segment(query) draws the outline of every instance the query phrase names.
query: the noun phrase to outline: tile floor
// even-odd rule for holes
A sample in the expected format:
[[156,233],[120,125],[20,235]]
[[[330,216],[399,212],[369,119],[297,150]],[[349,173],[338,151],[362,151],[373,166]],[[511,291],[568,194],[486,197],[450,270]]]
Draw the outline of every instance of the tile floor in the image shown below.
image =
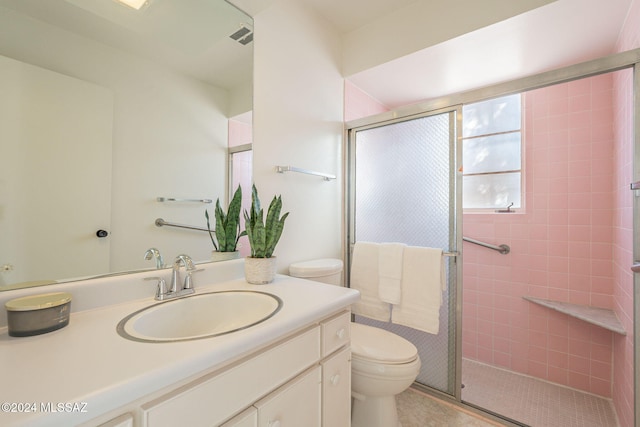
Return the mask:
[[462,400],[508,417],[533,427],[618,427],[617,419],[610,400],[527,376],[465,359],[463,363],[463,383]]
[[[618,427],[618,422],[610,400],[515,373],[468,360],[463,360],[463,401],[467,402],[503,415],[530,427]],[[397,397],[398,411],[402,427],[495,427],[503,424],[481,416],[465,408],[411,388]]]

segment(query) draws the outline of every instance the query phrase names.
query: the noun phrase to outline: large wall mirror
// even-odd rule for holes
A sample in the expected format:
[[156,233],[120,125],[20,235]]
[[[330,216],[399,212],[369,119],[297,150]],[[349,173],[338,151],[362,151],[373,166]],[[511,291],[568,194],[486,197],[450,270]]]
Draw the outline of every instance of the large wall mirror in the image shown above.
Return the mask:
[[248,116],[252,108],[253,30],[252,19],[224,0],[148,0],[138,11],[115,0],[0,0],[0,144],[2,164],[0,168],[0,290],[43,284],[133,270],[155,268],[155,261],[143,259],[147,248],[158,248],[168,264],[180,253],[187,253],[196,261],[209,261],[213,247],[206,232],[155,225],[157,217],[173,223],[206,227],[205,208],[211,212],[217,197],[224,201],[228,198],[227,159],[230,118]]

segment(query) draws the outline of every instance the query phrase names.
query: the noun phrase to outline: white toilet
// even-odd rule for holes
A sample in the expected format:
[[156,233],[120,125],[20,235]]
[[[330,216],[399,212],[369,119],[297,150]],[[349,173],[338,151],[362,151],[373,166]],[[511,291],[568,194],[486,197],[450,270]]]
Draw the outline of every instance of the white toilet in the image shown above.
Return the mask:
[[[352,387],[353,404],[351,427],[399,427],[395,396],[408,388],[415,380],[419,372],[421,364],[416,347],[404,338],[385,330],[362,324],[351,323],[352,373]],[[340,286],[343,265],[340,259],[319,259],[291,264],[289,270],[291,276]]]

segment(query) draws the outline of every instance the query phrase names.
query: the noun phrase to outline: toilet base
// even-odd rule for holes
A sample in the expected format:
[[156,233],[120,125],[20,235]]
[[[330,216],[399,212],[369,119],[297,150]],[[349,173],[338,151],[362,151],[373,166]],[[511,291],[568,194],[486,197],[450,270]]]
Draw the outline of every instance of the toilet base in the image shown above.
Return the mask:
[[395,396],[376,397],[371,397],[367,396],[362,400],[358,398],[354,398],[352,404],[352,408],[351,427],[401,427],[398,417]]

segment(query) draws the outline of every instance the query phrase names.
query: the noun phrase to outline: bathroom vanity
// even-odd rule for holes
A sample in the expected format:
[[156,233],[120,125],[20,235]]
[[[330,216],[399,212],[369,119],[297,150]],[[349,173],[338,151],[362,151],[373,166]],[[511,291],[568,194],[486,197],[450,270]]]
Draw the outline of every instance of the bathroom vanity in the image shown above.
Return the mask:
[[[227,427],[348,426],[350,414],[350,305],[360,297],[357,291],[279,275],[270,285],[248,285],[242,277],[242,260],[207,265],[196,281],[196,294],[229,290],[257,291],[273,294],[282,300],[282,307],[275,315],[261,323],[233,333],[203,339],[173,342],[139,342],[125,338],[116,332],[117,323],[131,313],[157,303],[153,298],[153,285],[143,278],[159,274],[151,272],[57,285],[46,288],[46,292],[63,290],[74,295],[70,325],[52,333],[26,338],[14,338],[7,335],[6,328],[0,329],[0,374],[2,378],[0,424],[4,426],[19,425],[48,426],[71,425],[94,426],[222,426]],[[141,289],[149,292],[145,298],[139,298]],[[2,306],[10,296],[1,294]],[[12,296],[37,292],[36,288]]]

